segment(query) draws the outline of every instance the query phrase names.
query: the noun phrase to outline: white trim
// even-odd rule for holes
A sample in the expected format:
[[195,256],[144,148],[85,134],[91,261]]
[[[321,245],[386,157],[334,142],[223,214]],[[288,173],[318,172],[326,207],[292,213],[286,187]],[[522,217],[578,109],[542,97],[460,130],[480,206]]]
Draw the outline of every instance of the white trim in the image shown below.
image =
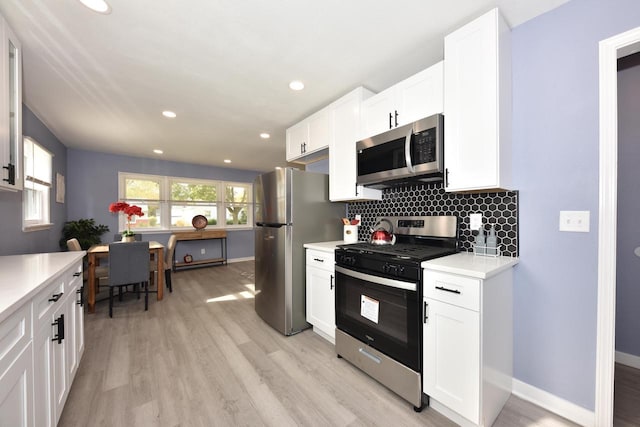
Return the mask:
[[627,366],[637,369],[640,369],[640,357],[632,354],[616,351],[615,354],[615,362]]
[[522,399],[530,402],[582,426],[589,427],[595,426],[595,414],[591,411],[557,396],[528,384],[513,378],[512,390],[512,394]]
[[438,401],[430,397],[429,404],[429,408],[430,408],[438,412],[456,424],[462,427],[475,427],[476,425],[462,416],[456,412],[450,409]]
[[228,258],[227,263],[234,263],[247,261],[251,261],[255,260],[255,257],[251,256],[253,257],[246,257],[229,259]]
[[617,189],[617,157],[618,141],[617,128],[618,124],[617,109],[617,60],[620,52],[628,52],[628,46],[640,42],[640,27],[599,42],[599,122],[600,126],[599,159],[599,212],[598,235],[598,291],[597,314],[596,368],[595,377],[595,422],[597,426],[605,427],[613,425],[613,391],[614,369],[615,317],[616,271]]

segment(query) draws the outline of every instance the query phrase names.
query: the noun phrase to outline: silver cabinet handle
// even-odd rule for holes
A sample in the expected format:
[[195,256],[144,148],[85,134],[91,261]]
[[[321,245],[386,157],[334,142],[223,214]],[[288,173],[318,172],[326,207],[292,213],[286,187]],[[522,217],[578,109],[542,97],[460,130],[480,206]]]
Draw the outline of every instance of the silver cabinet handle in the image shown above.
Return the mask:
[[381,363],[381,359],[373,355],[368,352],[363,348],[359,348],[359,353],[367,357],[376,363],[379,364]]

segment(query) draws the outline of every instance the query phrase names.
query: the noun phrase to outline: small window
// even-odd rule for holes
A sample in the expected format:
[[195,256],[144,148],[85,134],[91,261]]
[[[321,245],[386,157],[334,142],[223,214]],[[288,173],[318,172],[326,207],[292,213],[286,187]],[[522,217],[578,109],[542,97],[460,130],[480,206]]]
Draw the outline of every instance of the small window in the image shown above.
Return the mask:
[[23,229],[30,229],[41,228],[50,225],[50,191],[52,179],[52,154],[31,138],[24,137],[24,172],[23,211]]

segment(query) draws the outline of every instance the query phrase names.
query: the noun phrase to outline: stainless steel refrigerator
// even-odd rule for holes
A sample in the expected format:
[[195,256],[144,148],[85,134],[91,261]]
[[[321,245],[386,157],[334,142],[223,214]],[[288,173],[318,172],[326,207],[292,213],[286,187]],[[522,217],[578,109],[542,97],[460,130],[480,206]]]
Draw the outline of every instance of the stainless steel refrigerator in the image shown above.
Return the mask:
[[290,168],[283,168],[258,176],[254,183],[255,261],[255,310],[262,319],[274,328],[285,335],[294,334],[310,326],[305,319],[305,251],[303,247],[304,243],[338,240],[342,240],[342,224],[340,219],[345,216],[346,206],[342,203],[331,203],[328,199],[328,175],[301,171]]

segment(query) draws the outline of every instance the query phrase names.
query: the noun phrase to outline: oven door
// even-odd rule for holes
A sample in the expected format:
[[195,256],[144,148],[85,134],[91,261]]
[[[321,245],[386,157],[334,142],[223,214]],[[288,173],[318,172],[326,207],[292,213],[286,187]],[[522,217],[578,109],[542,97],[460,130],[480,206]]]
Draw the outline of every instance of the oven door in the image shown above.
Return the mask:
[[336,298],[336,327],[346,333],[376,349],[417,372],[420,372],[421,309],[418,283],[401,281],[372,275],[339,266],[335,266]]

